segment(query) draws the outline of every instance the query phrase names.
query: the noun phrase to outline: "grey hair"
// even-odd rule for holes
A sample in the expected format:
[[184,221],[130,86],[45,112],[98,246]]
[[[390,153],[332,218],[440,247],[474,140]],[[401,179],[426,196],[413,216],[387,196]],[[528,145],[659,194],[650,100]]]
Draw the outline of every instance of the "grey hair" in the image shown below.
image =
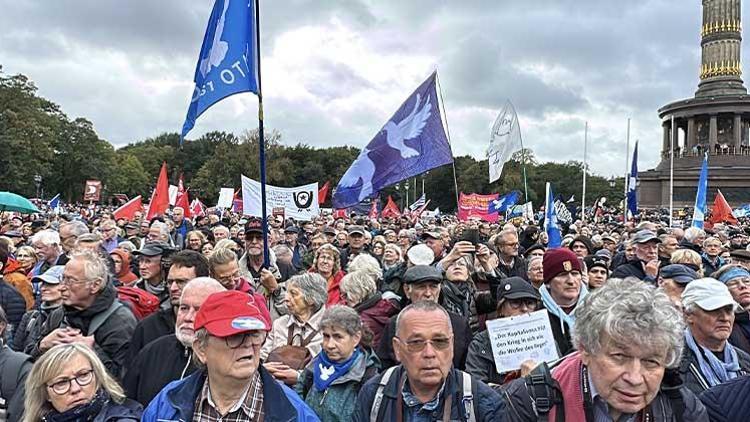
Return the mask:
[[406,314],[412,311],[433,312],[441,312],[445,317],[449,327],[449,334],[453,335],[453,329],[449,314],[442,306],[435,302],[423,300],[421,301],[415,302],[407,306],[398,313],[396,320],[396,330],[397,336],[401,331],[401,327]]
[[47,229],[39,232],[32,236],[31,243],[33,244],[38,242],[47,245],[60,245],[61,243],[59,234],[56,231]]
[[278,244],[272,248],[277,257],[279,256],[288,255],[292,255],[293,253],[291,249],[286,245],[282,244]]
[[320,275],[316,273],[304,273],[291,277],[287,282],[287,289],[294,285],[303,291],[304,299],[314,310],[315,313],[324,306],[328,300],[327,281]]
[[75,260],[79,260],[83,261],[84,271],[84,275],[87,282],[94,282],[98,280],[102,282],[102,291],[108,279],[108,270],[107,263],[97,254],[89,250],[83,249],[79,249],[72,254],[69,263]]
[[360,270],[348,273],[342,279],[340,285],[341,292],[346,294],[347,298],[354,303],[360,303],[375,293],[377,289],[376,283],[367,271]]
[[703,241],[702,246],[703,248],[707,247],[709,243],[714,242],[718,242],[720,247],[721,245],[722,247],[722,242],[718,237],[714,236],[709,236],[711,237],[708,237]]
[[383,275],[382,268],[377,259],[366,253],[363,253],[358,255],[349,262],[347,269],[348,272],[365,271],[375,281],[382,279]]
[[226,227],[222,225],[218,225],[212,229],[212,233],[216,234],[217,231],[225,231],[229,236],[230,232],[229,229]]
[[591,354],[598,354],[606,342],[627,345],[633,345],[641,349],[654,351],[666,350],[666,367],[673,367],[679,363],[683,347],[683,334],[685,325],[679,311],[664,292],[639,280],[625,280],[613,278],[585,298],[582,304],[575,309],[576,322],[573,337],[573,344]]
[[704,230],[697,227],[691,227],[685,230],[683,238],[687,241],[691,243],[695,240],[700,237],[704,237],[707,235],[706,234]]
[[86,224],[77,220],[75,220],[70,222],[62,224],[59,229],[61,230],[64,228],[69,229],[74,236],[77,237],[81,236],[81,235],[90,233],[90,231]]
[[347,334],[352,335],[361,334],[363,330],[363,323],[358,313],[353,309],[349,307],[341,305],[335,305],[325,310],[319,324],[319,328],[321,331],[326,328],[332,329],[339,328],[347,332]]
[[539,256],[535,256],[528,260],[527,265],[527,271],[531,268],[532,264],[538,261],[543,261],[543,257]]
[[210,255],[208,259],[210,273],[213,274],[215,267],[220,265],[224,265],[236,260],[237,260],[237,256],[235,252],[228,248],[215,248]]

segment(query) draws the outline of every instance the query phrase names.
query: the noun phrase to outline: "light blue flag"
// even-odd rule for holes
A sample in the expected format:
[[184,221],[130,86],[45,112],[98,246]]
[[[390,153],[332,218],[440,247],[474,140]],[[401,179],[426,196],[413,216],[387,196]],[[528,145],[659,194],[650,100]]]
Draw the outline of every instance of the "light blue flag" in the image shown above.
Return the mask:
[[195,86],[181,135],[181,143],[194,126],[197,118],[212,105],[227,97],[237,93],[246,92],[258,93],[258,73],[255,4],[254,0],[216,0],[208,23],[194,76]]
[[637,164],[638,158],[638,142],[636,142],[633,154],[631,169],[629,177],[628,186],[628,210],[632,216],[636,216],[638,212],[637,195],[637,187],[638,169]]
[[511,192],[499,197],[498,199],[490,201],[488,205],[488,214],[497,213],[504,213],[511,207],[516,204],[519,199],[521,195],[521,191],[513,191]]
[[335,208],[347,208],[375,195],[384,188],[437,167],[453,162],[453,156],[440,113],[436,83],[436,71],[415,90],[362,151],[342,177],[334,191],[332,201]]
[[559,248],[562,244],[562,240],[561,229],[558,221],[553,192],[552,191],[551,184],[547,181],[546,186],[545,219],[544,224],[545,231],[548,236],[548,248]]
[[698,185],[695,203],[692,223],[692,227],[703,228],[704,226],[705,215],[707,211],[706,197],[708,185],[708,155],[706,152],[702,165]]

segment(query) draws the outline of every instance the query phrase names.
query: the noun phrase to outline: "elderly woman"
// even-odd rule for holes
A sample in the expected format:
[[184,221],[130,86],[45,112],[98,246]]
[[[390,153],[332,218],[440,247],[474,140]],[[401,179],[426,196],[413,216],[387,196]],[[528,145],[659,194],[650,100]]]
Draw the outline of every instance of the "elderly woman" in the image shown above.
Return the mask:
[[127,286],[132,286],[137,282],[138,278],[131,270],[131,254],[121,248],[116,248],[109,253],[114,265],[114,275],[120,285]]
[[126,398],[122,389],[109,374],[95,352],[86,346],[78,343],[57,345],[40,357],[33,367],[26,381],[26,389],[24,422],[50,421],[140,421],[142,410],[140,404]]
[[[476,379],[488,384],[500,385],[527,374],[530,368],[526,367],[523,372],[517,371],[501,374],[497,373],[488,330],[483,330],[476,334],[469,346],[466,359],[466,371]],[[523,315],[537,310],[541,305],[540,297],[538,291],[525,280],[519,277],[510,277],[503,280],[497,289],[497,318],[503,318]]]
[[401,248],[397,244],[393,243],[389,243],[384,246],[383,250],[383,254],[381,262],[384,271],[387,271],[400,265],[403,261],[403,254]]
[[20,264],[22,269],[28,277],[37,262],[37,256],[33,247],[29,246],[22,246],[16,249],[15,254],[16,259]]
[[543,256],[535,256],[528,260],[527,265],[527,273],[529,281],[535,289],[539,290],[544,283],[543,268]]
[[372,344],[379,344],[383,332],[391,317],[400,311],[400,305],[397,300],[391,300],[385,299],[381,293],[377,291],[376,283],[372,276],[365,271],[361,270],[350,273],[343,277],[341,284],[341,295],[343,300],[346,305],[354,309],[360,316],[365,326],[372,334]]
[[315,412],[322,421],[341,422],[350,421],[356,405],[358,392],[363,384],[378,372],[380,363],[372,349],[362,344],[363,332],[363,324],[356,312],[350,308],[343,306],[333,306],[325,311],[320,323],[320,327],[323,337],[322,350],[303,371],[296,385],[296,391]]
[[185,244],[185,248],[199,252],[201,252],[201,246],[207,241],[206,237],[203,232],[197,230],[193,230],[186,234]]
[[292,367],[301,362],[284,361],[284,357],[280,352],[282,347],[292,346],[307,349],[309,358],[316,355],[321,351],[322,337],[319,324],[325,309],[325,305],[327,301],[327,282],[321,275],[314,273],[305,273],[291,277],[286,283],[287,287],[284,303],[289,313],[276,319],[261,350],[261,357],[265,362],[264,366],[273,376],[288,385],[294,385],[303,366],[297,368]]
[[735,302],[743,308],[741,312],[735,313],[735,320],[729,342],[733,345],[746,352],[750,353],[750,312],[750,272],[745,268],[736,264],[730,264],[722,267],[713,273],[713,277],[725,284],[732,296]]
[[330,244],[324,244],[318,248],[315,253],[312,266],[308,272],[320,274],[327,282],[328,299],[326,305],[330,306],[344,303],[340,295],[340,283],[345,273],[341,270],[340,263],[340,252],[336,247]]
[[692,250],[688,249],[679,249],[672,253],[670,261],[673,264],[681,264],[686,266],[697,272],[701,277],[704,275],[701,256],[696,252]]
[[212,253],[214,249],[214,245],[211,242],[207,241],[201,245],[200,251],[204,256],[208,258]]
[[479,321],[477,315],[477,289],[471,277],[475,267],[468,256],[463,256],[449,264],[446,269],[445,274],[446,282],[442,283],[440,304],[448,311],[460,315],[467,316],[473,332],[477,329]]
[[[576,312],[577,317],[574,338],[578,351],[564,359],[550,372],[546,365],[540,365],[531,372],[538,380],[551,377],[553,382],[560,385],[560,396],[554,400],[550,410],[540,412],[539,417],[552,421],[562,417],[558,412],[564,412],[565,421],[608,420],[646,420],[659,422],[682,421],[708,421],[705,409],[685,386],[675,386],[673,372],[667,369],[677,367],[681,357],[683,323],[678,311],[664,293],[641,281],[613,279],[587,297]],[[527,388],[526,379],[513,382],[503,394],[508,406],[507,420],[529,420],[520,415],[533,415],[533,420],[537,419],[533,403],[539,403],[543,397],[543,389]]]

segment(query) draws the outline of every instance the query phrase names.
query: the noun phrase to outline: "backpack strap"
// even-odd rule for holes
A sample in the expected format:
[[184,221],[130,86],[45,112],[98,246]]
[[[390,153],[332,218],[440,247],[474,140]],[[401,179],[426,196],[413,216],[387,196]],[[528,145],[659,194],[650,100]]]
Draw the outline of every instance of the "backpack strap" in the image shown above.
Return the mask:
[[391,377],[395,371],[399,366],[395,366],[386,370],[383,374],[379,382],[374,399],[370,414],[370,422],[379,422],[378,415],[381,407],[383,396],[383,392]]
[[97,330],[104,324],[104,322],[120,308],[125,306],[116,299],[115,299],[108,309],[94,316],[91,321],[88,330],[87,335],[89,336],[94,335]]
[[559,405],[557,409],[555,422],[563,422],[565,419],[563,397],[560,390],[559,384],[552,378],[549,366],[546,362],[542,362],[529,373],[525,378],[526,388],[530,396],[534,410],[538,418],[538,422],[548,422],[549,418],[549,413],[555,405]]
[[462,377],[462,390],[463,392],[462,403],[464,410],[464,420],[467,422],[476,422],[476,400],[474,400],[475,382],[471,375],[460,370]]

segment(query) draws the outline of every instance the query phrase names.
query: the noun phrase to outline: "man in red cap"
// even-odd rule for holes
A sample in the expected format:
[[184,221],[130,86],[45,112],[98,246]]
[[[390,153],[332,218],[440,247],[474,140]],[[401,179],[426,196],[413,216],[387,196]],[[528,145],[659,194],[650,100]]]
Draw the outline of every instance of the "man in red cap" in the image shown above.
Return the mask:
[[311,422],[319,420],[313,411],[290,389],[276,381],[260,364],[260,349],[271,326],[271,318],[265,303],[257,298],[238,291],[228,291],[211,294],[199,309],[194,321],[195,337],[192,352],[205,368],[196,372],[188,378],[168,384],[148,406],[141,421],[180,420],[199,420],[266,421],[288,421]]

